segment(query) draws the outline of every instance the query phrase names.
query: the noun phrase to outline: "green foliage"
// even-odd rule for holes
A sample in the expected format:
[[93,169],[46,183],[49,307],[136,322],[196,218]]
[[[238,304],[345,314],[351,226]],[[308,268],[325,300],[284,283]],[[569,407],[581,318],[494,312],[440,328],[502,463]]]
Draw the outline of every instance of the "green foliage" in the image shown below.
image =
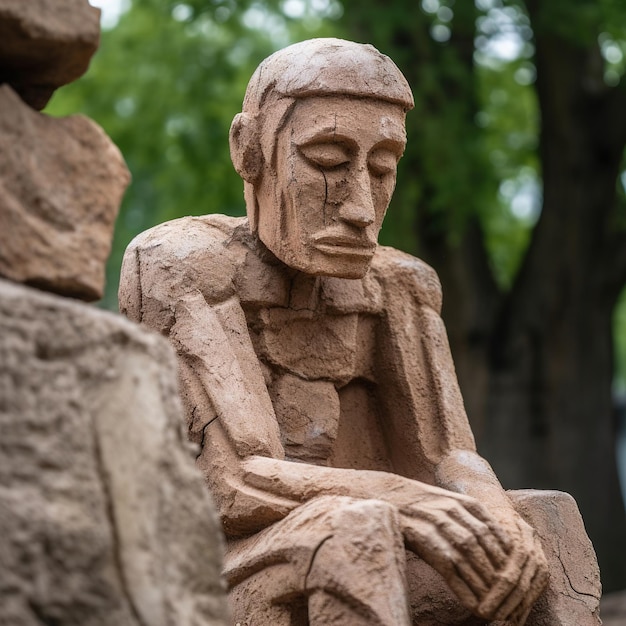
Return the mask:
[[[538,155],[539,112],[534,85],[536,72],[532,59],[532,46],[520,36],[520,55],[510,60],[489,57],[485,52],[477,52],[477,75],[480,109],[474,121],[482,130],[483,145],[489,160],[489,166],[497,183],[497,191],[482,208],[481,217],[494,275],[502,288],[510,287],[523,258],[541,208],[541,189]],[[522,34],[526,22],[522,13],[518,13],[513,23]]]
[[[453,242],[459,240],[469,216],[475,216],[497,187],[492,180],[480,134],[473,124],[476,106],[472,70],[475,11],[471,3],[421,2],[428,10],[419,10],[411,0],[398,0],[390,5],[382,0],[363,0],[356,6],[346,1],[345,19],[341,22],[351,38],[369,41],[394,59],[413,87],[416,108],[407,115],[408,147],[399,168],[397,189],[380,239],[414,253],[424,253],[422,247],[425,240],[442,238]],[[449,38],[455,41],[459,45],[448,45]]]
[[[372,42],[396,61],[413,87],[416,106],[406,119],[409,141],[406,154],[400,165],[397,189],[380,240],[420,254],[420,241],[445,239],[452,247],[460,240],[469,219],[477,218],[482,225],[494,274],[502,288],[508,289],[519,266],[540,207],[537,156],[538,111],[533,86],[532,46],[527,42],[532,36],[527,17],[518,6],[505,6],[498,0],[484,0],[476,4],[437,0],[422,0],[420,11],[409,0],[398,0],[390,6],[380,0],[362,0],[357,7],[346,1],[346,18],[342,21],[350,33]],[[519,47],[511,58],[503,58],[493,46],[504,30]]]

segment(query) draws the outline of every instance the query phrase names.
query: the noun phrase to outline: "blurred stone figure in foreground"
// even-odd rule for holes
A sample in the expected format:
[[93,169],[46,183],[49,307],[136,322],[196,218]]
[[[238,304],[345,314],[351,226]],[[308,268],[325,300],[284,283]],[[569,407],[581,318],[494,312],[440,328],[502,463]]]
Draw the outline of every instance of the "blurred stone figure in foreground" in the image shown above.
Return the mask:
[[226,626],[226,598],[220,578],[222,539],[217,516],[181,427],[181,409],[176,387],[176,358],[166,340],[124,318],[85,304],[103,296],[106,259],[109,254],[116,215],[130,176],[119,151],[96,123],[79,115],[55,119],[39,112],[55,88],[78,77],[85,70],[98,42],[100,12],[84,0],[0,0],[0,385],[0,624],[8,626]]
[[249,81],[242,112],[233,121],[230,137],[232,161],[245,183],[247,220],[215,215],[180,219],[154,228],[135,239],[125,254],[120,293],[121,311],[168,336],[177,349],[190,436],[203,446],[198,462],[214,494],[228,540],[225,568],[235,622],[243,625],[464,624],[598,624],[599,579],[595,557],[573,499],[557,492],[505,493],[487,462],[478,455],[462,402],[440,313],[441,289],[435,272],[415,257],[377,245],[377,237],[395,185],[397,164],[405,149],[405,114],[414,104],[408,84],[393,62],[370,46],[333,39],[317,39],[297,44],[266,58]]

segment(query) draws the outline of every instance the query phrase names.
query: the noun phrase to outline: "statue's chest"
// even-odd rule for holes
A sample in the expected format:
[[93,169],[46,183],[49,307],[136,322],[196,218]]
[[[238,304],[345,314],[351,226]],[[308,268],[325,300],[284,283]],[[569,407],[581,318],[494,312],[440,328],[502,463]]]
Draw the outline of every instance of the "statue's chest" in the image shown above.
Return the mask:
[[374,340],[374,320],[369,316],[364,316],[357,313],[338,315],[321,314],[310,311],[296,311],[284,308],[271,308],[258,311],[253,320],[249,320],[249,327],[256,353],[262,362],[275,373],[288,373],[307,381],[322,380],[331,381],[339,388],[357,377],[373,380],[374,372],[373,348]]
[[279,425],[284,446],[288,458],[319,464],[332,464],[339,446],[345,454],[346,442],[341,441],[353,426],[354,416],[359,415],[365,425],[376,418],[372,392],[375,380],[375,342],[377,317],[360,313],[332,314],[276,307],[263,309],[247,314],[248,325],[255,350],[263,366],[268,389]]

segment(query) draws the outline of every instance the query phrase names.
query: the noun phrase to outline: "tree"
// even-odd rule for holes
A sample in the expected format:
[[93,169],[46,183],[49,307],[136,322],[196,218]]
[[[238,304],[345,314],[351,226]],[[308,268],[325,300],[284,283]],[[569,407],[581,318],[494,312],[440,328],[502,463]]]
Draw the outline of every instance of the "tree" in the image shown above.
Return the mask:
[[[602,55],[602,40],[618,46],[625,33],[610,31],[619,10],[609,2],[541,0],[461,2],[423,0],[421,12],[408,0],[397,0],[391,7],[382,0],[360,0],[358,8],[346,3],[346,26],[356,39],[369,40],[396,60],[414,88],[417,106],[408,123],[409,142],[395,205],[415,238],[414,250],[438,270],[444,286],[444,315],[468,411],[482,450],[507,488],[536,487],[564,489],[575,495],[599,556],[605,591],[626,586],[626,521],[615,464],[615,432],[611,393],[613,367],[612,318],[617,299],[626,281],[626,202],[619,186],[626,140],[626,89]],[[528,52],[512,66],[499,68],[502,79],[523,67],[537,78],[532,86],[540,122],[538,151],[523,137],[530,124],[521,123],[522,139],[514,159],[487,160],[489,131],[481,127],[481,82],[494,80],[493,69],[480,53],[503,25],[514,30]],[[494,272],[493,258],[497,253],[497,189],[507,167],[521,167],[526,160],[526,174],[536,165],[543,182],[543,203],[535,226],[518,229],[515,255],[508,255],[513,275]]]

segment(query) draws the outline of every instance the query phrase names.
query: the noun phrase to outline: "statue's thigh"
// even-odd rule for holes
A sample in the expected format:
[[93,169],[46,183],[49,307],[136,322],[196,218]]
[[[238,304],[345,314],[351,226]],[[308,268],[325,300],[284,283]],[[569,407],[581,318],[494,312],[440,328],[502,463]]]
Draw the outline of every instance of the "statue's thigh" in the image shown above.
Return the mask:
[[241,626],[280,626],[307,625],[307,601],[301,590],[296,571],[288,562],[271,566],[256,572],[232,587],[229,593],[229,603],[232,619],[232,623]]

